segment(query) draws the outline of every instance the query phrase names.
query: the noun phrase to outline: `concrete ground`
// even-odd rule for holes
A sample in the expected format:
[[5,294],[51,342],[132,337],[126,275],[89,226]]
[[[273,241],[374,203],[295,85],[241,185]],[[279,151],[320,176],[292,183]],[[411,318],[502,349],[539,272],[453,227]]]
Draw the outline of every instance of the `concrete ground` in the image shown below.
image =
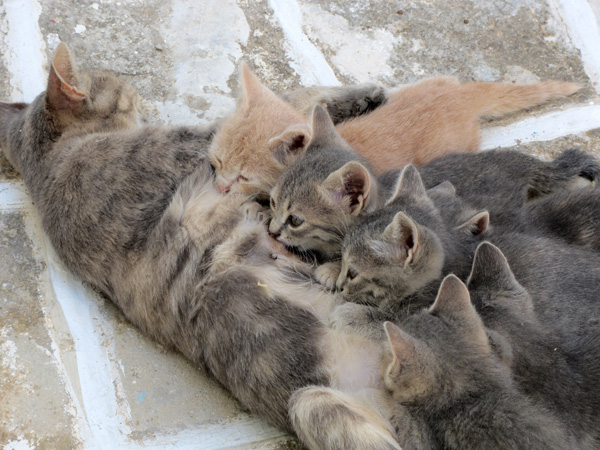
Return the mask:
[[[239,59],[246,59],[265,83],[277,91],[310,84],[340,84],[373,80],[389,87],[437,74],[455,75],[463,80],[532,82],[551,79],[574,80],[585,86],[576,96],[484,124],[483,148],[514,147],[548,158],[568,146],[580,146],[600,156],[600,0],[283,0],[4,0],[0,7],[0,100],[30,100],[44,89],[49,58],[61,39],[69,44],[83,66],[100,66],[118,71],[140,90],[157,122],[194,124],[221,117],[234,107]],[[4,450],[49,449],[223,449],[296,448],[295,440],[243,411],[235,400],[181,357],[145,338],[108,302],[64,271],[41,232],[36,214],[19,177],[0,154],[0,447]]]

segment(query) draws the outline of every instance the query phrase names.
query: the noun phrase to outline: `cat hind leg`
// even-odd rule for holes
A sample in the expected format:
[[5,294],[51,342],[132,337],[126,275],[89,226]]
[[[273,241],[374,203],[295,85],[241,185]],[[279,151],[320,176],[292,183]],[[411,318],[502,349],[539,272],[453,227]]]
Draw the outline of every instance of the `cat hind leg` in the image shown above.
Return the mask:
[[395,438],[389,422],[372,406],[352,395],[331,388],[319,386],[310,386],[298,390],[291,397],[289,403],[289,413],[293,428],[301,441],[311,449],[326,450],[350,449],[359,450],[400,450],[401,448]]

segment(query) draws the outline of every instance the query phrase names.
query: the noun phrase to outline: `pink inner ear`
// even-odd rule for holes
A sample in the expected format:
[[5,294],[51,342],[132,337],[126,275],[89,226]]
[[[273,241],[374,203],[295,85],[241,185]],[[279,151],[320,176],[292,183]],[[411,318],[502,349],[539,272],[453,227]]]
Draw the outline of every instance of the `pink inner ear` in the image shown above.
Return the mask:
[[61,89],[71,100],[76,101],[81,101],[86,97],[84,93],[75,87],[73,87],[64,82],[61,81]]

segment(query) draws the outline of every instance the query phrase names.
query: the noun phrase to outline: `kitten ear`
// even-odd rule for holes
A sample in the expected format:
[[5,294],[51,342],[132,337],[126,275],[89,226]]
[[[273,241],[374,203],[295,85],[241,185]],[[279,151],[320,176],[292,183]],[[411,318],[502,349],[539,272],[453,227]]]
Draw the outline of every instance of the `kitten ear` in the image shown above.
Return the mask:
[[468,286],[474,289],[481,287],[491,288],[500,291],[510,291],[523,289],[516,279],[512,271],[506,258],[498,247],[486,241],[481,243],[477,248],[474,257],[472,269],[467,282]]
[[392,361],[388,367],[388,374],[392,379],[396,379],[401,373],[408,362],[413,361],[417,358],[417,344],[416,340],[391,322],[385,321],[384,326],[388,341],[393,357]]
[[349,146],[338,133],[327,111],[321,105],[316,105],[313,109],[310,120],[312,132],[312,136],[308,146],[315,147],[322,147],[335,146],[345,148],[349,148]]
[[456,196],[456,190],[454,186],[450,181],[447,180],[427,190],[426,192],[429,197],[436,196]]
[[61,42],[58,46],[53,57],[50,69],[46,96],[48,105],[51,109],[58,110],[66,110],[79,111],[83,108],[86,95],[79,87],[79,81],[77,77],[77,68],[67,45]]
[[320,185],[322,190],[333,203],[343,209],[346,214],[356,215],[364,210],[375,196],[375,192],[376,186],[373,182],[371,174],[367,168],[357,161],[352,161],[347,163],[341,168],[330,174],[326,180]]
[[480,235],[484,233],[488,230],[489,226],[490,219],[488,211],[483,211],[478,213],[461,225],[456,228],[457,230],[462,231],[467,234],[471,234],[475,236]]
[[429,313],[442,315],[446,318],[450,318],[456,323],[458,332],[463,333],[468,333],[470,340],[481,345],[485,348],[489,348],[489,341],[483,324],[479,315],[475,309],[471,301],[469,292],[465,284],[457,277],[451,274],[444,279],[439,289],[438,294],[434,303],[429,309]]
[[302,124],[297,124],[289,127],[280,135],[268,141],[267,146],[272,152],[274,159],[284,166],[288,166],[296,159],[303,155],[306,149],[311,133],[308,125]]
[[433,207],[433,204],[428,196],[420,175],[416,168],[411,164],[406,165],[400,174],[393,193],[386,203],[386,205],[391,203],[398,198],[406,195],[427,202]]
[[262,84],[258,78],[252,71],[246,62],[242,61],[240,65],[241,93],[239,97],[239,101],[243,102],[244,105],[248,106],[254,103],[263,96],[271,94],[274,95],[271,90]]
[[420,249],[419,242],[421,233],[417,224],[403,212],[398,212],[391,223],[384,229],[383,236],[386,241],[392,244],[394,252],[393,258],[399,263],[404,265],[405,268],[412,263],[418,258]]

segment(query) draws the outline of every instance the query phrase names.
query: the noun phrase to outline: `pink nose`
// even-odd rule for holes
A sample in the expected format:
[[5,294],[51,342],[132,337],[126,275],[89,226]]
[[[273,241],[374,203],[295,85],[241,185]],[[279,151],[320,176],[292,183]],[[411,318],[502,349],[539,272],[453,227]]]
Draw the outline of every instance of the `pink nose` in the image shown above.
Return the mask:
[[227,183],[228,182],[222,179],[217,179],[216,184],[216,186],[219,191],[223,193],[227,193],[229,192],[231,188],[231,184]]

